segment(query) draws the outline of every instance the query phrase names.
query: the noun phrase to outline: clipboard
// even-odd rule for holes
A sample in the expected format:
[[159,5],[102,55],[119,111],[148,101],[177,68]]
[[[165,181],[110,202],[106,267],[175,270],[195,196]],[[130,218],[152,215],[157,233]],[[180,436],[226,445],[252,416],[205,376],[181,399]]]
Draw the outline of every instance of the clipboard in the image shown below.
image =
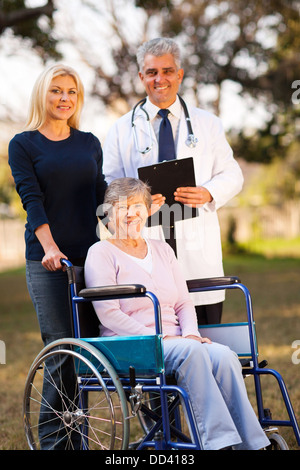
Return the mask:
[[171,214],[171,223],[178,221],[196,217],[198,213],[198,209],[189,207],[179,202],[174,200],[174,193],[178,187],[192,186],[196,187],[194,168],[194,163],[192,157],[181,159],[176,159],[158,163],[153,165],[138,168],[138,174],[139,178],[151,187],[151,194],[162,194],[166,199],[165,204],[153,215],[148,220],[148,225],[164,225],[166,220],[168,220],[168,214]]

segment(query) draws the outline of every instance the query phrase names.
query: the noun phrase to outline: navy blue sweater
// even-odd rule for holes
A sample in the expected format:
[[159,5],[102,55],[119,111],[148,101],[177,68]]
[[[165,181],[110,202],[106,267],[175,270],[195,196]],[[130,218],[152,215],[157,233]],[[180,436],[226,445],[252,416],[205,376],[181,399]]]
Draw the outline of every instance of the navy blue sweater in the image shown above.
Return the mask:
[[48,139],[38,131],[26,131],[15,136],[9,144],[9,162],[15,182],[17,191],[27,214],[27,221],[25,233],[26,249],[26,259],[41,261],[44,255],[43,249],[34,233],[37,228],[43,224],[49,224],[54,239],[59,248],[70,260],[74,259],[85,258],[88,248],[98,240],[96,233],[97,222],[96,211],[98,205],[102,204],[106,185],[102,169],[102,149],[99,141],[93,134],[71,129],[70,137],[61,141],[53,141]]

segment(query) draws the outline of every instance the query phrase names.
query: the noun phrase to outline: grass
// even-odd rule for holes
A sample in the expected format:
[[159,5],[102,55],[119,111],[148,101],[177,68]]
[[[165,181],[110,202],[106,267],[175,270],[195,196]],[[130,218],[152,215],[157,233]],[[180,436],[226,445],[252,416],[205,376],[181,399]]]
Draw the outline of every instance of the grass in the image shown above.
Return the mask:
[[269,258],[280,257],[285,257],[300,258],[300,239],[298,236],[297,238],[287,239],[278,238],[268,239],[261,239],[257,238],[244,243],[241,243],[240,246],[243,249],[254,254],[258,254],[263,255]]
[[[283,375],[297,416],[300,420],[300,364],[292,364],[292,354],[296,352],[292,347],[293,341],[300,340],[300,274],[299,259],[271,259],[256,255],[238,255],[236,256],[227,256],[224,261],[226,275],[237,275],[250,290],[253,299],[254,315],[256,320],[260,359],[267,359],[270,367],[275,369]],[[26,287],[24,269],[0,274],[0,340],[4,341],[6,346],[6,365],[0,365],[0,450],[27,450],[27,445],[23,430],[22,413],[22,398],[25,379],[32,361],[42,347],[37,320]],[[264,378],[263,383],[265,406],[271,409],[274,418],[285,419],[285,410],[274,379]],[[243,299],[240,292],[231,291],[227,293],[223,317],[223,322],[236,321],[243,321],[245,317]],[[299,450],[291,429],[283,428],[279,431],[287,441],[290,449]],[[255,408],[255,395],[253,390],[252,379],[248,378],[246,382],[250,399]]]
[[0,274],[0,339],[5,342],[6,348],[6,365],[0,365],[0,381],[1,385],[0,394],[0,450],[19,450],[26,449],[27,445],[23,430],[22,413],[22,397],[26,376],[32,361],[37,354],[42,348],[42,343],[40,339],[39,329],[34,311],[27,290],[24,270],[19,270]]
[[[286,383],[298,421],[300,417],[300,364],[293,364],[292,357],[296,350],[291,346],[295,340],[300,340],[300,270],[299,259],[271,258],[265,258],[261,256],[248,256],[247,255],[225,258],[225,274],[237,274],[243,283],[249,288],[252,298],[259,352],[259,360],[266,359],[269,367],[274,369],[281,373]],[[287,418],[284,405],[274,378],[262,377],[262,383],[265,407],[271,409],[274,418],[283,419]],[[240,306],[240,298],[236,298],[236,293],[231,291],[227,294],[223,322],[242,320],[243,315],[239,314]],[[281,433],[288,443],[291,449],[299,450],[291,428],[281,428]],[[246,379],[249,396],[254,406],[255,396],[252,384],[252,380]]]

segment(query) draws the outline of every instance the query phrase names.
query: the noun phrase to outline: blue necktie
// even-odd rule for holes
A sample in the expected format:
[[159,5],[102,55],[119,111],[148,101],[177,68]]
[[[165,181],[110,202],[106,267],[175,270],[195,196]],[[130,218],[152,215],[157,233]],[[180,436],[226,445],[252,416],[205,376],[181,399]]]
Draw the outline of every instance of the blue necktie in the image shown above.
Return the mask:
[[166,160],[172,160],[176,158],[174,139],[170,122],[168,118],[169,110],[167,109],[161,109],[158,113],[162,118],[159,131],[159,162]]

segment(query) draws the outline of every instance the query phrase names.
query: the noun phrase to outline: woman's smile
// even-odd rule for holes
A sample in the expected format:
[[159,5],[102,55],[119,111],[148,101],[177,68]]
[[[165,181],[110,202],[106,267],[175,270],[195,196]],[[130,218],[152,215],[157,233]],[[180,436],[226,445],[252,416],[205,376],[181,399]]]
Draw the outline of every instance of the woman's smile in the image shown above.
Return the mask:
[[142,222],[142,219],[140,218],[137,218],[129,220],[126,221],[127,225],[137,225]]

